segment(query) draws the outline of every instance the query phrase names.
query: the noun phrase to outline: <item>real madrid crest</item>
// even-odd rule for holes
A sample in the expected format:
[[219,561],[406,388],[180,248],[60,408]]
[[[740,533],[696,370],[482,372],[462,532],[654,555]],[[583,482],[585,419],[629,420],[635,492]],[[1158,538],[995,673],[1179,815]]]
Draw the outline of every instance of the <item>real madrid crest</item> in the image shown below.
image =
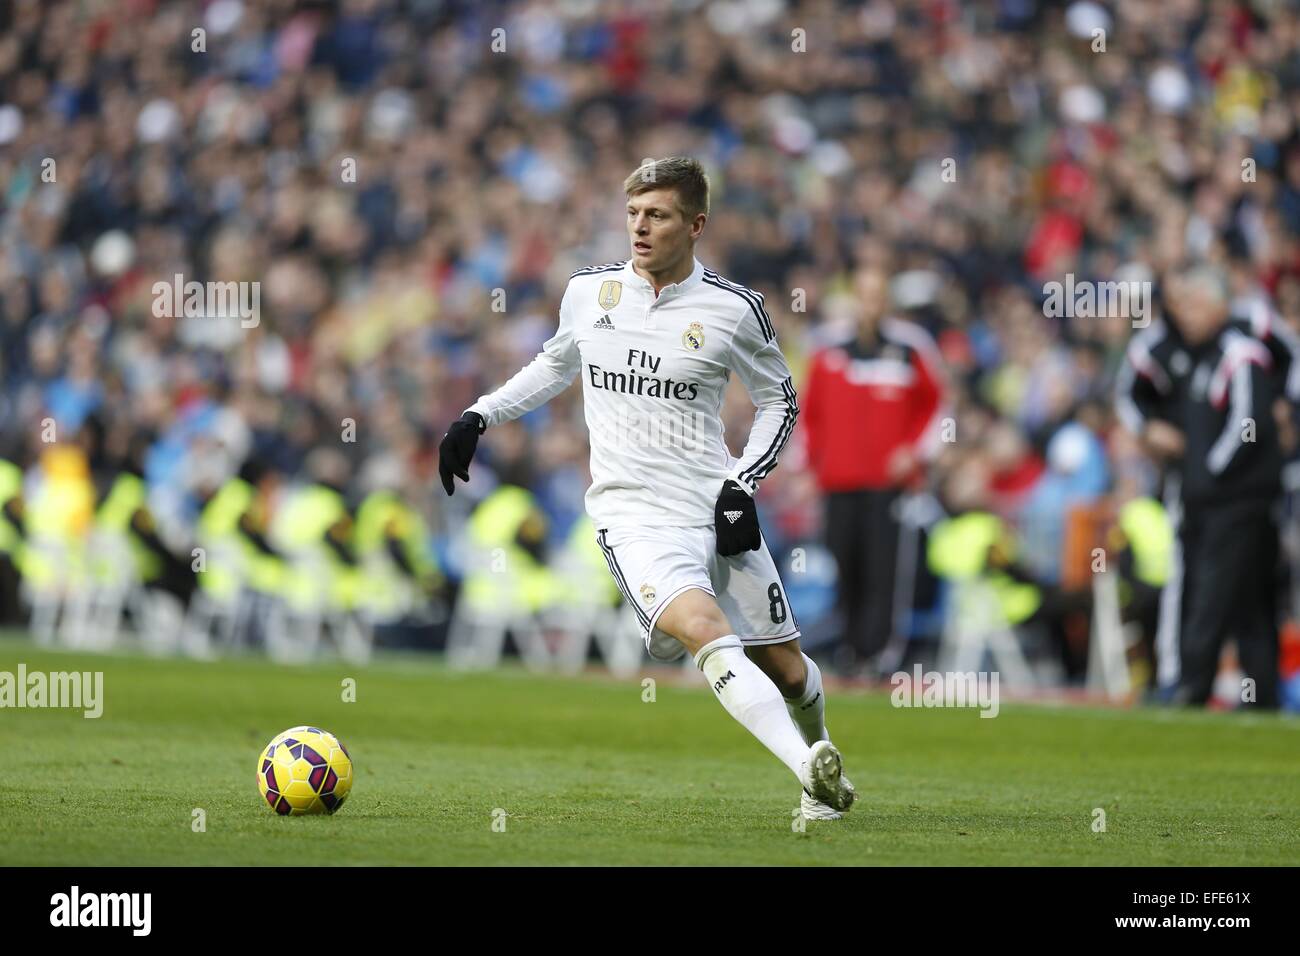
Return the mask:
[[621,281],[615,280],[606,280],[601,285],[598,296],[598,301],[602,309],[608,311],[613,309],[621,299]]
[[698,322],[692,322],[683,334],[682,341],[685,348],[692,351],[699,351],[704,346],[704,327]]
[[640,593],[643,600],[647,603],[651,603],[655,600],[656,592],[653,586],[647,583],[640,586]]

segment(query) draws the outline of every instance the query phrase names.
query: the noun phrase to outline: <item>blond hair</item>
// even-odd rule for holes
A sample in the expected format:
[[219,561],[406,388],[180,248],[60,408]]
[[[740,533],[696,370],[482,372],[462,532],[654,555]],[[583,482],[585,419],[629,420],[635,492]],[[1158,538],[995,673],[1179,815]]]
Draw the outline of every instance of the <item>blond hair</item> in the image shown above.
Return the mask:
[[699,213],[709,214],[709,181],[701,163],[692,157],[674,156],[645,162],[625,180],[624,187],[628,197],[658,189],[674,189],[677,195],[678,205],[687,221],[693,220]]

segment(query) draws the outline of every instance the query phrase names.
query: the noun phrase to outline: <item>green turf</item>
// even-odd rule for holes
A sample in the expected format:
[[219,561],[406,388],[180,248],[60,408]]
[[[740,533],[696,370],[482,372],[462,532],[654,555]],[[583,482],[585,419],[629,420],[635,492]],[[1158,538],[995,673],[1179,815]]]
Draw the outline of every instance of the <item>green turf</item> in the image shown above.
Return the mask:
[[[0,670],[103,670],[106,704],[98,721],[63,710],[0,709],[0,864],[630,864],[906,864],[1271,865],[1300,863],[1300,722],[1293,718],[1006,704],[996,719],[981,719],[974,710],[894,709],[886,694],[832,694],[828,719],[862,799],[845,821],[792,826],[799,789],[788,773],[720,709],[707,690],[661,673],[654,703],[643,702],[640,681],[537,677],[513,668],[487,674],[457,674],[428,659],[390,659],[360,670],[338,662],[294,669],[248,659],[208,663],[39,651],[26,641],[0,640]],[[334,817],[279,818],[261,801],[253,780],[257,755],[273,734],[296,724],[322,725],[346,741],[358,770],[348,804]],[[356,677],[357,702],[341,701],[341,680]],[[1094,807],[1106,810],[1106,833],[1093,832]],[[194,808],[206,811],[206,832],[191,831]],[[505,832],[493,832],[493,811],[506,811]]]

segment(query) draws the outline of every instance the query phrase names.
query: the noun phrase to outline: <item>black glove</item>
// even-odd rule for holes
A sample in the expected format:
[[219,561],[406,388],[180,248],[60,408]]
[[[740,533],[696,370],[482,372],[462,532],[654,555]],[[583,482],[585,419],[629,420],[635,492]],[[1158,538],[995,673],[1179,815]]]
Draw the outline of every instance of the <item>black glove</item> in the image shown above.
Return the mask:
[[468,467],[472,460],[477,444],[478,436],[486,430],[486,422],[477,412],[468,411],[457,421],[452,424],[439,445],[439,471],[442,483],[448,495],[454,495],[454,475],[467,483],[469,479]]
[[715,527],[718,553],[723,556],[733,556],[746,551],[760,549],[761,538],[755,503],[752,497],[734,480],[728,480],[724,484],[715,507]]

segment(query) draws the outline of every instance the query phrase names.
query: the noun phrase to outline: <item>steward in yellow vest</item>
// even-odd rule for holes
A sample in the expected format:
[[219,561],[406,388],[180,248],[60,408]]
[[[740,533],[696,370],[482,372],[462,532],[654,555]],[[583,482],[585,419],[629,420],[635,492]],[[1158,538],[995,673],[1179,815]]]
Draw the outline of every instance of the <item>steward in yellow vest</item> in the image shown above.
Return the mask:
[[380,489],[368,494],[357,509],[353,540],[364,574],[362,603],[377,619],[396,620],[411,611],[415,602],[427,602],[438,597],[446,584],[432,550],[427,525],[419,512],[394,490]]
[[1174,532],[1164,506],[1151,497],[1135,497],[1122,506],[1107,538],[1107,550],[1115,555],[1119,573],[1119,595],[1122,619],[1125,623],[1136,622],[1141,630],[1141,654],[1132,666],[1135,683],[1155,688],[1157,675],[1156,644],[1161,596],[1172,566]]
[[[273,540],[291,563],[285,590],[290,606],[300,611],[315,610],[352,610],[357,606],[362,590],[361,570],[353,543],[353,520],[341,489],[323,480],[290,491],[275,519]],[[316,607],[322,599],[328,608]]]
[[203,505],[196,530],[200,546],[204,552],[199,584],[212,598],[224,603],[233,601],[244,587],[275,598],[282,595],[287,573],[284,558],[268,541],[267,536],[272,511],[280,486],[279,473],[251,459],[242,466],[238,475],[225,481]]
[[73,593],[88,581],[85,547],[94,516],[95,492],[84,450],[74,443],[54,443],[43,451],[33,473],[34,480],[30,497],[24,496],[22,513],[23,517],[24,545],[20,551],[20,571],[30,592],[45,597]]
[[1042,601],[1041,590],[1032,581],[1020,580],[1008,570],[1014,566],[1018,543],[1012,530],[999,516],[983,511],[970,511],[939,521],[930,532],[927,563],[934,574],[953,582],[982,579],[990,586],[996,596],[1001,613],[1008,623],[1014,625],[1025,622],[1037,611]]
[[545,562],[545,545],[548,526],[545,515],[530,492],[518,486],[501,485],[479,503],[467,524],[472,549],[471,570],[466,576],[460,598],[481,612],[537,612],[554,603],[560,596],[559,584]]
[[19,575],[25,538],[23,488],[24,474],[22,469],[12,461],[0,459],[0,623],[17,623],[23,618],[20,600]]
[[951,582],[982,581],[989,587],[1007,624],[1014,626],[1034,624],[1043,626],[1059,652],[1067,680],[1079,680],[1086,670],[1087,652],[1086,616],[1091,606],[1091,591],[1071,592],[1038,580],[1019,560],[1019,544],[1013,528],[998,516],[977,507],[937,522],[931,531],[927,555],[929,566],[936,575]]
[[[197,576],[188,555],[183,557],[175,553],[159,537],[154,516],[148,505],[148,489],[137,462],[129,462],[113,481],[96,514],[96,530],[102,535],[119,535],[129,547],[135,578],[147,587],[167,591],[187,605],[197,585]],[[94,555],[92,560],[106,556]]]

